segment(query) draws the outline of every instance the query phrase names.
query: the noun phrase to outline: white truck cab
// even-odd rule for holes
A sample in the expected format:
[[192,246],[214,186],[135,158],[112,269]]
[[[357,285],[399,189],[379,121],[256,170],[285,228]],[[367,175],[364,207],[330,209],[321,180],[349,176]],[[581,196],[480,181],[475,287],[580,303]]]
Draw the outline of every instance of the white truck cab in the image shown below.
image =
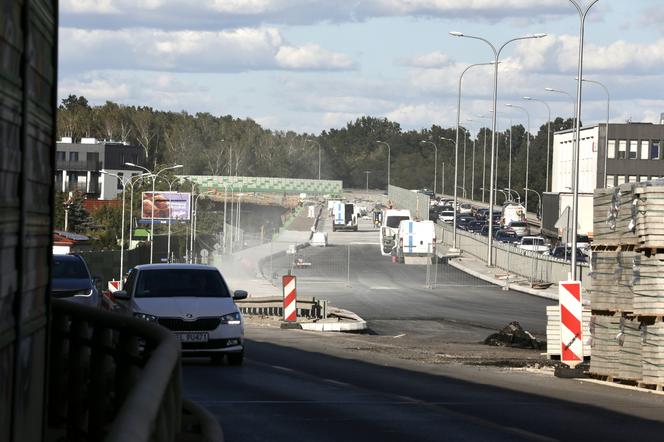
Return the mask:
[[383,214],[380,232],[380,245],[381,255],[388,256],[392,254],[393,250],[396,246],[396,237],[400,222],[406,220],[412,220],[411,212],[408,210],[386,209]]

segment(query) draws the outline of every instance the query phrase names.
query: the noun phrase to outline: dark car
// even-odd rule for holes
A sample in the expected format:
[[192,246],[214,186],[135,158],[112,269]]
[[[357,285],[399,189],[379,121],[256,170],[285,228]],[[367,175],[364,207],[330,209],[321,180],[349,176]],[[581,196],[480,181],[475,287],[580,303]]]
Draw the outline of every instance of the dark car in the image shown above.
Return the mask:
[[475,221],[475,218],[472,216],[462,215],[464,216],[458,216],[457,219],[457,228],[461,230],[467,230],[467,227],[469,223]]
[[53,255],[52,262],[51,295],[55,298],[60,298],[91,306],[97,307],[101,306],[101,297],[96,285],[99,279],[91,276],[88,268],[82,257],[78,255]]
[[475,218],[478,220],[487,220],[488,218],[489,209],[487,208],[480,208],[476,210],[475,214]]
[[[482,228],[481,232],[479,233],[484,236],[488,236],[489,228],[488,224],[485,224]],[[493,223],[492,228],[494,234],[494,236],[496,231],[501,229],[502,228],[498,225]]]
[[520,241],[520,239],[517,234],[513,231],[508,229],[502,229],[496,231],[494,236],[495,240],[500,242],[507,243],[516,243]]
[[481,232],[482,228],[486,225],[487,225],[486,221],[480,220],[475,220],[471,222],[466,226],[466,230],[472,233],[476,233]]
[[[548,255],[561,259],[571,260],[572,251],[571,247],[561,246],[555,246]],[[577,254],[576,256],[577,262],[587,262],[588,258],[581,249],[577,248]]]
[[428,189],[423,189],[419,192],[426,195],[430,197],[430,198],[434,198],[435,196],[434,192],[432,190]]

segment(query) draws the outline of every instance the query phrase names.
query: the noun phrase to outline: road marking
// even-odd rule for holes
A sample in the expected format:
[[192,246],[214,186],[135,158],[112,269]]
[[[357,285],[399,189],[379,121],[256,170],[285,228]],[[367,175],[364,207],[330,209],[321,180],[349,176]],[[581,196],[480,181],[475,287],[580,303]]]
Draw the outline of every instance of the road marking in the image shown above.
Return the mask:
[[395,287],[379,286],[373,286],[368,288],[371,290],[391,290],[395,289]]
[[271,365],[272,368],[283,371],[290,372],[294,372],[294,370],[289,368],[275,365]]
[[351,387],[351,385],[347,383],[339,381],[333,379],[323,378],[322,380],[327,383],[329,383],[340,386],[347,387]]
[[395,336],[392,337],[395,338],[400,338],[406,335],[407,334],[403,333]]

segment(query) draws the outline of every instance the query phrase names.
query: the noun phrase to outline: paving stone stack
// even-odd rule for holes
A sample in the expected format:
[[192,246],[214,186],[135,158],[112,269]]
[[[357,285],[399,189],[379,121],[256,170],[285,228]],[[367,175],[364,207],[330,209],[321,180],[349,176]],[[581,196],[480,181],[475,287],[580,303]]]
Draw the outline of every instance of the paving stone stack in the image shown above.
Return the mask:
[[639,246],[644,249],[651,249],[664,248],[664,182],[657,180],[638,184],[634,189],[636,205],[636,228],[635,230],[639,240]]
[[596,310],[629,312],[633,311],[633,295],[632,285],[634,278],[634,259],[638,254],[634,251],[622,251],[618,250],[602,251],[597,250],[592,252],[592,265],[591,286],[589,290],[592,309]]
[[632,292],[633,290],[633,312],[641,316],[657,316],[664,315],[664,249],[662,253],[646,254],[640,254],[634,258],[634,270]]
[[594,209],[593,228],[593,244],[605,246],[638,245],[638,240],[635,227],[637,212],[633,203],[635,198],[635,183],[629,183],[608,189],[595,189],[593,204]]
[[636,319],[630,319],[623,317],[619,324],[619,333],[615,336],[619,346],[618,351],[618,356],[616,360],[618,368],[617,377],[625,380],[642,381],[642,367],[643,363],[642,356],[643,352],[642,347],[642,339],[640,327],[640,321]]
[[664,379],[664,323],[659,317],[654,324],[645,326],[643,332],[643,338],[642,343],[643,347],[642,382],[648,384],[655,384],[660,386],[660,390]]
[[604,376],[617,376],[618,368],[617,359],[619,350],[619,346],[616,337],[619,332],[620,324],[620,317],[612,316],[593,315],[591,320],[592,346],[592,355],[590,363],[590,372],[597,375]]

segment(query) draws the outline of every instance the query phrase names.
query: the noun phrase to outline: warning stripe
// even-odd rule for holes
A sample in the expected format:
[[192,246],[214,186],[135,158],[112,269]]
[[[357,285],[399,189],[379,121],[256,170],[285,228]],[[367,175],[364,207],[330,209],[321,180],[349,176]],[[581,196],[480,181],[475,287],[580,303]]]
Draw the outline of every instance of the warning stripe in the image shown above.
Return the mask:
[[287,275],[283,277],[284,307],[284,321],[297,321],[296,294],[296,278],[291,275]]
[[573,367],[579,362],[583,360],[582,313],[583,309],[581,299],[581,291],[579,282],[561,282],[559,285],[559,296],[561,328],[561,361]]

